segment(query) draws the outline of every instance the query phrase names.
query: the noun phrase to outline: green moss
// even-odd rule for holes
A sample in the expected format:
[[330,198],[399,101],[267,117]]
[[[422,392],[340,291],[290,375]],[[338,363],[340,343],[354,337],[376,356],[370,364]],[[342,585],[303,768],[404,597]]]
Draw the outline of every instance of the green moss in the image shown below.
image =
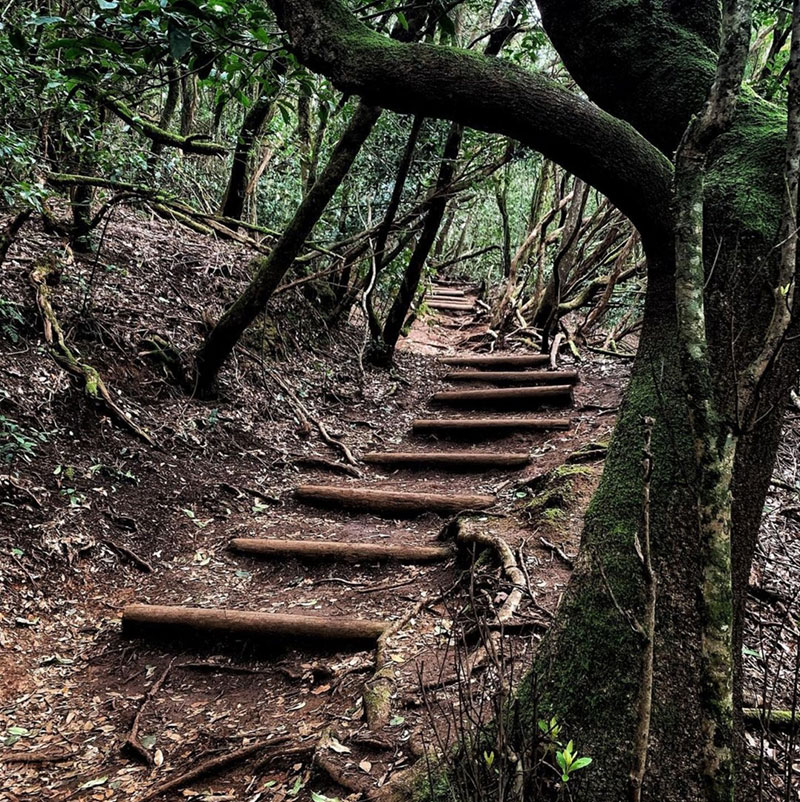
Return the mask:
[[551,525],[564,520],[566,516],[564,510],[557,508],[550,508],[543,511],[543,516]]
[[582,465],[568,464],[563,464],[555,469],[553,472],[553,476],[554,480],[564,480],[579,476],[591,476],[594,474],[594,470],[590,467]]
[[[720,137],[711,153],[706,183],[707,206],[725,211],[711,220],[716,229],[726,225],[739,236],[750,234],[770,242],[776,241],[782,209],[782,185],[786,119],[783,111],[757,98],[752,97],[743,99],[731,130]],[[724,232],[714,231],[716,237]]]
[[[529,512],[547,514],[553,511],[562,511],[574,498],[573,480],[577,477],[594,475],[593,468],[581,465],[563,464],[544,475],[529,487],[536,491],[536,495],[531,499],[525,502],[525,507]],[[563,514],[559,516],[551,516],[555,518],[561,518]]]

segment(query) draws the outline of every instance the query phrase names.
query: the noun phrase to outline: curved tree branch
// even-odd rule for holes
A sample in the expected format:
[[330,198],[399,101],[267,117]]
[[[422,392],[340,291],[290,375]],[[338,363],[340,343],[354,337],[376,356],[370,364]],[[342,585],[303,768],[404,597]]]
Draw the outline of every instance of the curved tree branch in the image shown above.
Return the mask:
[[644,237],[669,236],[671,218],[669,202],[672,171],[670,161],[630,126],[549,79],[498,60],[454,48],[425,44],[407,44],[390,40],[364,25],[338,0],[268,0],[283,28],[287,31],[297,57],[310,68],[326,75],[341,90],[360,95],[369,103],[400,112],[449,119],[474,128],[511,137],[529,145],[603,192],[637,227]]
[[202,155],[225,155],[228,149],[225,145],[207,140],[196,135],[186,136],[175,134],[162,128],[141,116],[122,101],[95,87],[85,86],[85,91],[96,98],[102,104],[134,129],[160,146],[176,147],[185,153],[190,153]]

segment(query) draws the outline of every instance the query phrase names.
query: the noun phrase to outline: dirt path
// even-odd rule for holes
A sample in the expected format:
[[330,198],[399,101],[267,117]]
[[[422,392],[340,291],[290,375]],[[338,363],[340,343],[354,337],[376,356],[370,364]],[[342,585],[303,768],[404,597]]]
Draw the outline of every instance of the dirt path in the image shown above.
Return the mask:
[[[583,368],[568,408],[506,412],[418,403],[405,408],[387,400],[385,414],[394,420],[381,426],[381,413],[364,418],[363,451],[449,454],[510,453],[530,457],[522,469],[443,470],[441,466],[360,465],[361,478],[332,474],[329,469],[284,467],[279,479],[268,486],[234,477],[187,493],[178,473],[172,496],[183,520],[172,541],[151,554],[139,538],[116,535],[116,567],[84,565],[78,577],[64,572],[62,597],[45,596],[22,575],[19,614],[6,613],[0,729],[6,731],[0,799],[138,799],[202,761],[274,738],[282,742],[207,777],[185,782],[163,798],[278,800],[373,791],[451,731],[461,689],[451,680],[476,644],[464,645],[459,634],[470,621],[463,611],[480,600],[488,621],[513,589],[494,561],[482,562],[470,582],[470,554],[422,564],[264,559],[230,551],[231,538],[259,538],[352,544],[433,546],[451,542],[440,537],[454,515],[420,511],[412,517],[349,510],[341,503],[319,507],[296,499],[293,492],[299,484],[434,495],[440,498],[480,494],[494,503],[479,519],[482,527],[507,541],[527,576],[522,601],[503,639],[508,671],[517,678],[548,624],[569,575],[569,567],[540,538],[568,554],[575,554],[581,511],[597,481],[599,461],[581,463],[571,473],[568,500],[556,506],[537,505],[536,481],[588,443],[606,441],[613,424],[619,381],[612,366],[600,363]],[[375,683],[375,643],[346,644],[265,635],[241,639],[159,627],[160,639],[120,637],[120,610],[132,603],[377,621],[400,627],[387,651],[391,697],[389,714],[378,728],[365,723],[364,682]],[[431,363],[431,356],[456,353],[456,344],[477,325],[459,309],[443,308],[432,318],[417,322],[403,347],[440,377],[454,368]],[[413,434],[413,419],[506,417],[569,417],[569,429],[480,432],[465,440]],[[138,511],[109,502],[109,514],[134,529]],[[190,465],[163,458],[163,482]],[[136,750],[124,746],[137,713]],[[458,390],[489,389],[479,382],[458,384]],[[131,564],[130,553],[145,554],[141,565]],[[449,382],[431,389],[455,390]],[[361,420],[355,406],[350,420]]]

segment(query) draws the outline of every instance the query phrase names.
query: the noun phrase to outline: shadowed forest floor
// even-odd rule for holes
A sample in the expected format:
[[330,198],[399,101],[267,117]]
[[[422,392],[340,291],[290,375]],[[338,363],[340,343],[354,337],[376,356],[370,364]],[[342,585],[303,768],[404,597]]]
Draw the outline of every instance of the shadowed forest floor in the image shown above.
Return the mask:
[[[77,258],[54,291],[64,331],[86,360],[98,368],[121,405],[159,444],[152,449],[99,414],[45,352],[28,277],[35,257],[58,244],[31,223],[5,263],[0,322],[0,480],[0,799],[134,799],[199,762],[267,737],[290,737],[272,758],[241,764],[163,797],[205,800],[280,800],[369,793],[425,751],[458,735],[464,683],[451,682],[466,657],[458,633],[476,599],[491,607],[510,591],[496,565],[480,561],[470,582],[458,561],[422,566],[314,564],[260,561],[228,551],[230,537],[311,535],[341,541],[431,543],[447,525],[446,516],[394,520],[305,506],[291,497],[299,482],[346,485],[356,481],[275,379],[276,373],[313,415],[357,455],[374,450],[410,450],[428,442],[410,434],[410,421],[428,410],[428,397],[445,385],[435,355],[467,350],[462,341],[486,327],[480,317],[456,328],[446,315],[418,318],[391,371],[358,367],[363,330],[349,323],[327,332],[312,285],[277,295],[266,318],[249,333],[224,375],[219,399],[203,403],[180,392],[143,354],[142,341],[158,332],[190,355],[223,305],[243,287],[248,253],[238,245],[216,244],[163,223],[119,214],[106,233],[100,257]],[[485,524],[510,542],[527,574],[528,590],[512,630],[503,635],[504,670],[517,681],[559,601],[571,569],[541,537],[571,557],[577,553],[583,511],[600,477],[602,458],[579,461],[559,502],[541,505],[541,478],[583,447],[608,441],[630,363],[598,356],[578,362],[568,355],[563,364],[580,369],[570,430],[495,437],[482,447],[533,454],[525,470],[458,474],[358,466],[368,487],[498,495]],[[395,620],[430,598],[402,631],[395,659],[399,678],[390,724],[377,734],[363,723],[362,688],[374,669],[374,651],[279,643],[148,642],[120,637],[120,611],[130,601]],[[748,701],[791,707],[800,563],[799,414],[789,415],[752,580],[746,652]],[[748,730],[751,753],[779,760],[785,737]],[[123,748],[138,710],[140,743],[149,751],[151,766]],[[480,714],[489,687],[476,671],[471,692]],[[338,462],[338,468],[307,467],[309,457]],[[442,440],[440,450],[477,447]],[[766,800],[771,779],[767,771],[762,783]],[[322,735],[326,760],[318,759]]]

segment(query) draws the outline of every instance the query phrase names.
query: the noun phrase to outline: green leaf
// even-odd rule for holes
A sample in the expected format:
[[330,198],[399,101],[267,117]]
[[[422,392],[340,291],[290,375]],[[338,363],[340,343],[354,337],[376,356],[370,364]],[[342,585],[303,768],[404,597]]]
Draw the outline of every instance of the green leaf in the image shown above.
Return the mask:
[[113,10],[117,8],[119,4],[118,4],[117,0],[97,0],[98,5],[101,10]]
[[29,730],[23,727],[17,726],[12,726],[8,728],[7,732],[12,735],[17,736],[27,736],[31,734]]
[[65,22],[64,18],[59,16],[41,16],[34,19],[31,24],[35,26],[39,26],[57,23],[61,22]]
[[312,802],[339,802],[339,799],[326,796],[317,792],[311,791],[310,795],[311,795]]
[[17,28],[12,26],[9,30],[8,34],[8,38],[13,47],[20,52],[24,52],[30,50],[30,45],[29,43],[21,31]]
[[167,35],[171,55],[177,60],[180,60],[190,49],[192,42],[191,32],[184,28],[170,23]]
[[409,25],[406,16],[401,12],[397,12],[396,16],[397,20],[400,25],[405,31],[409,31]]
[[585,767],[592,763],[592,757],[582,757],[575,760],[572,765],[572,772]]
[[107,782],[108,778],[107,776],[103,776],[98,778],[88,781],[81,785],[78,790],[84,790],[103,785]]

